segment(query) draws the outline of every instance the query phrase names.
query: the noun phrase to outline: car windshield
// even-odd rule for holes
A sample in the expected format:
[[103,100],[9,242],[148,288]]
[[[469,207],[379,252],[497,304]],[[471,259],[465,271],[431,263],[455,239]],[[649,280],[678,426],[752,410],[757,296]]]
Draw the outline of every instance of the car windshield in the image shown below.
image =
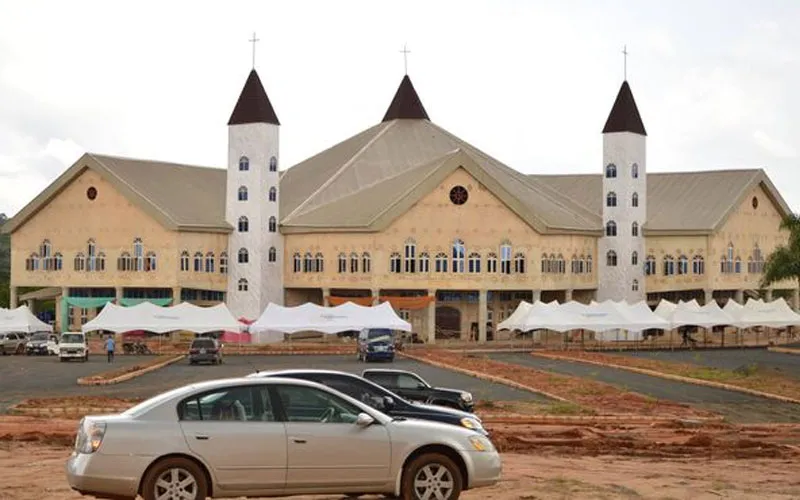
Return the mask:
[[62,337],[62,343],[83,343],[84,339],[83,335],[79,334],[63,334]]
[[31,340],[34,341],[45,341],[49,339],[49,335],[46,333],[36,333],[32,335]]
[[191,348],[199,349],[200,348],[214,348],[215,346],[213,339],[195,339],[192,343]]

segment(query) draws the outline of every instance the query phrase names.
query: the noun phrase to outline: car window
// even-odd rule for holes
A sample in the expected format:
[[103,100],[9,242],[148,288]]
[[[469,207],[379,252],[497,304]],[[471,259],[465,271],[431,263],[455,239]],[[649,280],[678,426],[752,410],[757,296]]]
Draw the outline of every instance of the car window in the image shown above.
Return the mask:
[[288,422],[329,423],[353,423],[360,412],[359,408],[341,398],[326,391],[311,387],[292,385],[280,385],[276,388]]
[[269,398],[265,394],[266,390],[259,387],[229,387],[194,396],[179,403],[179,419],[184,420],[223,421],[276,421]]
[[384,387],[397,387],[397,377],[395,374],[383,373],[369,373],[365,378],[375,383]]
[[196,349],[203,348],[212,349],[215,347],[215,343],[213,339],[194,339],[191,345],[191,348]]
[[399,388],[404,389],[415,389],[419,388],[423,383],[417,378],[407,374],[399,374],[397,378],[397,384]]
[[335,376],[326,376],[320,379],[319,382],[362,402],[380,411],[385,411],[385,397],[392,395],[364,381],[354,377]]
[[84,342],[84,338],[82,335],[78,334],[65,334],[63,335],[62,336],[62,342],[65,343],[82,343]]

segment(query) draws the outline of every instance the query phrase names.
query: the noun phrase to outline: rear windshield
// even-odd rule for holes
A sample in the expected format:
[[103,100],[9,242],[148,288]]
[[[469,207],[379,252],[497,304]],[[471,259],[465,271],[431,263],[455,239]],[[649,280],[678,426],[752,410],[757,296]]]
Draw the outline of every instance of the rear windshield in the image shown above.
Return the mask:
[[370,329],[367,333],[367,338],[371,340],[390,340],[392,337],[392,330],[388,329]]
[[48,340],[49,338],[49,334],[45,333],[37,333],[32,335],[31,340],[36,341],[41,341]]
[[63,334],[61,342],[64,343],[83,343],[84,339],[83,335],[77,334]]
[[191,347],[194,348],[214,348],[215,346],[214,341],[211,339],[195,339],[192,343]]

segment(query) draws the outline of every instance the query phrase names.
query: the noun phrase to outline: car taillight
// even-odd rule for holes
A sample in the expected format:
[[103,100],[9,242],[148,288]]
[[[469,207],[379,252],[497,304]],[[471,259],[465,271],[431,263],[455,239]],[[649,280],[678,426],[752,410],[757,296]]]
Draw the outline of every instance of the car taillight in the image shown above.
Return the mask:
[[75,443],[75,450],[79,453],[89,454],[97,451],[101,445],[106,429],[106,423],[102,422],[97,422],[83,418],[79,424],[78,432]]
[[217,349],[213,348],[212,349],[208,349],[207,352],[213,354],[215,354],[219,351]]
[[196,354],[200,352],[199,351],[198,349],[190,349],[190,353],[192,354]]

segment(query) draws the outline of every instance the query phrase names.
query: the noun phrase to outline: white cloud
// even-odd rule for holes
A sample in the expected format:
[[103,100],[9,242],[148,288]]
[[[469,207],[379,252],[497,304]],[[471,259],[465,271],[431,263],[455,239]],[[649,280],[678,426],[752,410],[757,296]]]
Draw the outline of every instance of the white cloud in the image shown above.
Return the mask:
[[753,139],[757,145],[764,149],[766,152],[775,157],[780,158],[792,159],[797,157],[797,152],[794,147],[770,136],[762,131],[758,130],[753,133]]

